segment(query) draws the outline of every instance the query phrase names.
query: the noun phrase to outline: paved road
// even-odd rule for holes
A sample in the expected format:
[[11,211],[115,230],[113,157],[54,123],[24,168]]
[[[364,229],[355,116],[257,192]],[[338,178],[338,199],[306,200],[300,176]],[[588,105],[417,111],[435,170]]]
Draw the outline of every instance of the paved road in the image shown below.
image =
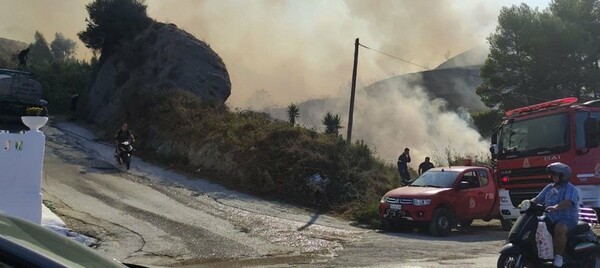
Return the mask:
[[330,267],[494,267],[498,251],[507,233],[501,231],[498,222],[476,222],[471,230],[456,232],[445,238],[434,238],[422,233],[403,234],[399,233],[383,233],[352,227],[348,222],[292,206],[232,191],[198,178],[190,178],[143,162],[134,157],[132,170],[125,172],[113,166],[112,147],[96,141],[87,129],[65,122],[55,122],[43,129],[47,137],[43,185],[44,199],[52,201],[55,210],[72,229],[101,240],[96,249],[105,255],[129,262],[149,265],[191,267],[293,266]]

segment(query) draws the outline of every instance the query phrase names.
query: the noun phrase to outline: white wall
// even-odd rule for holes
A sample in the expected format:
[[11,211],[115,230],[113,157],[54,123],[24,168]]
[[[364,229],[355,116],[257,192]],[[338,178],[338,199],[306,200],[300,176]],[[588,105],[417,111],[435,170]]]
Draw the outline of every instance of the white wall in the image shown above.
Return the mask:
[[45,144],[45,137],[42,132],[28,131],[23,134],[9,133],[0,133],[0,211],[15,216],[25,219],[37,224],[41,224],[41,213],[42,206],[41,182]]

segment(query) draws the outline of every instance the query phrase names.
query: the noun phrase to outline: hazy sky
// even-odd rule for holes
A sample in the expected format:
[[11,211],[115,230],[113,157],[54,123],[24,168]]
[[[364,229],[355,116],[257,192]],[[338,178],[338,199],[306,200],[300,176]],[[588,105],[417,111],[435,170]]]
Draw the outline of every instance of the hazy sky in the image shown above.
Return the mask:
[[[346,122],[355,38],[359,37],[362,44],[394,55],[403,59],[433,68],[445,61],[448,56],[453,56],[469,49],[485,45],[487,37],[494,31],[501,7],[522,3],[515,0],[492,1],[456,0],[288,0],[147,0],[149,15],[159,21],[174,23],[209,44],[224,60],[232,81],[232,93],[228,103],[236,107],[260,107],[260,102],[282,105],[325,96],[335,96],[335,104],[304,112],[317,113],[313,118],[320,118],[324,110],[342,115],[344,127]],[[366,141],[383,159],[393,162],[404,147],[410,147],[414,160],[411,165],[414,169],[425,156],[430,156],[436,165],[444,164],[447,150],[474,155],[487,156],[488,143],[471,126],[469,113],[446,111],[443,100],[431,100],[421,86],[410,87],[406,81],[389,84],[389,95],[368,97],[361,91],[357,93],[353,138]],[[86,11],[84,5],[90,1],[74,0],[0,0],[1,10],[0,37],[32,42],[35,30],[40,30],[50,42],[57,31],[70,38],[77,39],[75,34],[85,28]],[[422,68],[401,62],[365,49],[359,49],[358,85],[365,85],[398,74],[421,71]],[[524,1],[532,7],[547,8],[549,0]],[[78,57],[89,58],[92,53],[79,43]],[[299,123],[319,129],[321,121],[309,122],[300,117]]]
[[[434,68],[445,60],[447,55],[454,55],[485,43],[485,39],[495,28],[498,13],[501,7],[521,3],[513,0],[493,1],[488,0],[474,1],[432,0],[423,1],[403,0],[370,1],[362,0],[331,0],[327,1],[307,0],[299,1],[259,0],[147,0],[149,15],[160,21],[174,23],[208,43],[224,59],[232,80],[232,94],[229,101],[233,106],[243,106],[250,96],[262,89],[267,91],[275,103],[282,104],[323,96],[334,95],[347,90],[351,75],[354,38],[359,37],[362,44],[384,51],[410,61]],[[85,28],[86,13],[84,5],[90,1],[72,0],[0,0],[0,15],[3,19],[0,25],[0,37],[31,42],[35,31],[40,30],[50,42],[56,32],[61,32],[67,37],[77,39],[75,34]],[[421,69],[366,50],[361,49],[359,61],[359,83],[366,84],[396,74],[417,71]],[[549,0],[523,1],[532,7],[547,8]],[[79,42],[78,58],[89,58],[92,53]]]

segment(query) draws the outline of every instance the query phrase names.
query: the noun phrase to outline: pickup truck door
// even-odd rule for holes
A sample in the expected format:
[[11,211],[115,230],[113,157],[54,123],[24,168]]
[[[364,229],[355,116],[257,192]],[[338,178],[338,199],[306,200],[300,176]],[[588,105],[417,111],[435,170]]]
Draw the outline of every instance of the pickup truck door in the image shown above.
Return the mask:
[[469,188],[459,190],[458,204],[455,205],[458,218],[472,219],[481,218],[486,217],[490,212],[494,203],[495,197],[495,189],[489,180],[488,174],[485,169],[468,171],[463,174],[461,180],[469,183]]
[[478,218],[483,218],[490,214],[495,203],[496,195],[496,189],[494,185],[490,180],[487,170],[483,169],[478,169],[476,171],[480,186],[477,189],[475,196],[475,208]]

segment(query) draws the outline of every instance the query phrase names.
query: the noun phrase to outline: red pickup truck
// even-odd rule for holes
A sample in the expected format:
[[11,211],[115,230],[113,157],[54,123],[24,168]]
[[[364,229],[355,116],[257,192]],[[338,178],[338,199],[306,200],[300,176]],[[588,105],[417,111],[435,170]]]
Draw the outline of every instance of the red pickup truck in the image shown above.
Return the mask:
[[379,210],[383,229],[400,228],[406,230],[418,227],[426,227],[435,236],[447,236],[455,226],[468,227],[474,219],[482,219],[486,221],[493,219],[502,219],[499,211],[498,188],[491,171],[487,167],[471,166],[455,166],[434,168],[424,173],[409,185],[391,190],[384,195],[380,201]]

